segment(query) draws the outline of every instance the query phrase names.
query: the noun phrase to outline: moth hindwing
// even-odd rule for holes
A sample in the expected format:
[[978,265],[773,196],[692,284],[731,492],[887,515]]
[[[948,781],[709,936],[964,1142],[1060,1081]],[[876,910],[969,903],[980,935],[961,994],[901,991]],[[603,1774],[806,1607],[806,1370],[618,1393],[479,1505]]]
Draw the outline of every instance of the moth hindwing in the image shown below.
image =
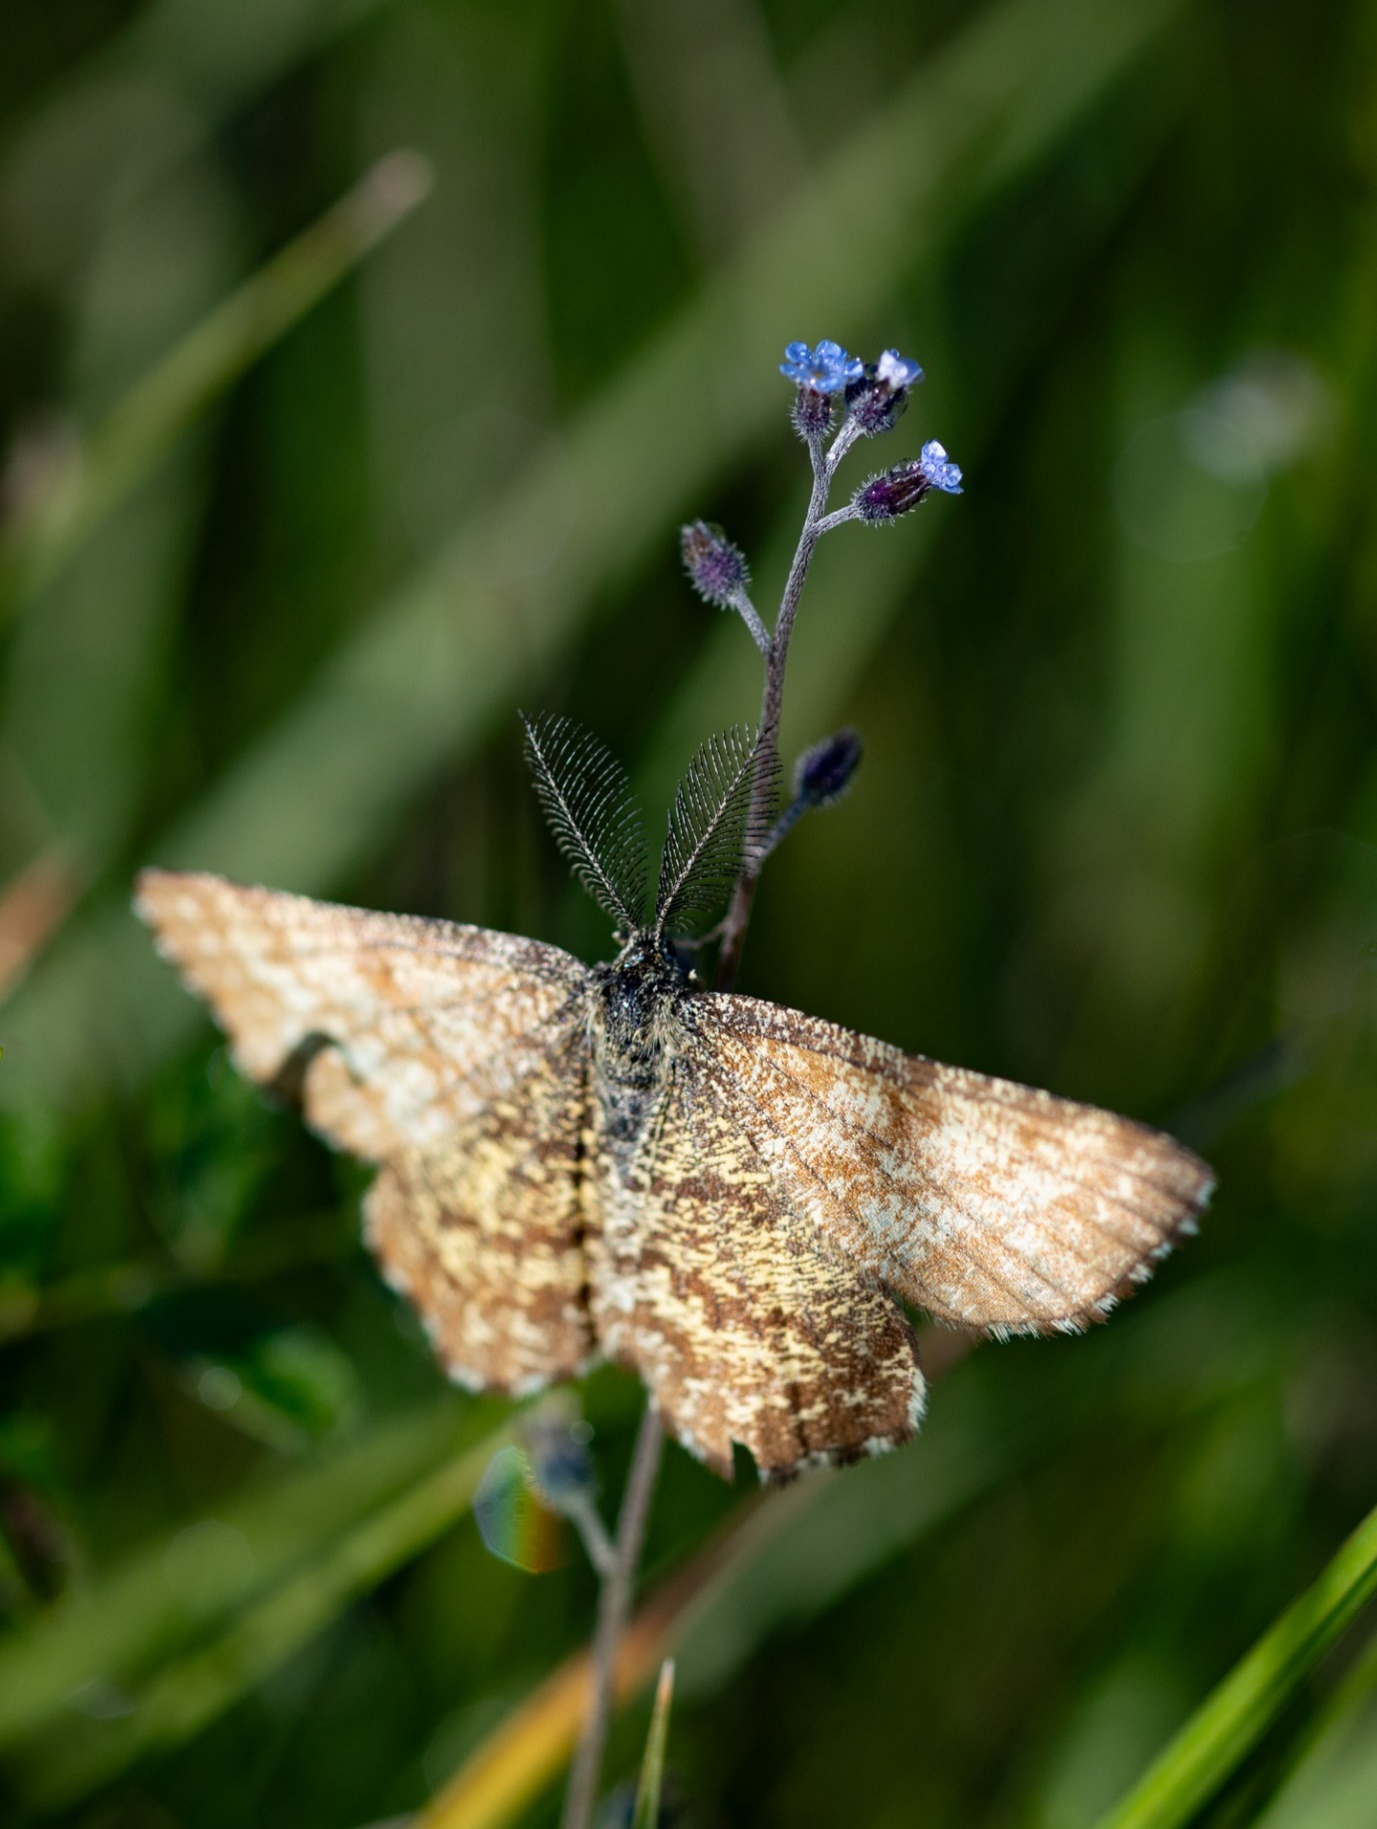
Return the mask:
[[538,800],[552,833],[580,881],[602,908],[629,932],[641,926],[648,860],[639,812],[625,771],[609,750],[587,730],[565,718],[546,714],[532,718],[522,714],[526,735],[526,754]]
[[688,916],[716,907],[730,892],[746,850],[761,842],[768,804],[762,809],[761,832],[752,830],[752,795],[757,751],[753,734],[741,726],[711,737],[697,751],[678,788],[669,817],[668,832],[662,858],[655,912],[656,934],[662,935]]

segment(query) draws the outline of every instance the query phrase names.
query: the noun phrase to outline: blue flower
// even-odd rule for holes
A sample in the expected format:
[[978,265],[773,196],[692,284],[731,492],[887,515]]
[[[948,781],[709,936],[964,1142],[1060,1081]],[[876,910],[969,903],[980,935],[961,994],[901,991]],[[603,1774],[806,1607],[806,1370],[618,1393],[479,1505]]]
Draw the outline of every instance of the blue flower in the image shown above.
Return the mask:
[[923,370],[917,362],[902,357],[896,349],[884,351],[876,366],[875,379],[895,391],[905,389],[923,380]]
[[878,362],[864,366],[862,376],[849,384],[846,391],[847,404],[857,429],[867,437],[873,437],[892,429],[907,406],[910,387],[923,380],[923,370],[919,364],[901,356],[896,349],[885,350]]
[[862,364],[832,340],[823,340],[814,349],[802,342],[792,342],[786,346],[786,361],[780,365],[780,372],[800,386],[819,394],[830,395],[840,392],[862,374]]
[[962,470],[957,464],[949,460],[945,449],[939,441],[931,440],[924,445],[920,454],[919,466],[932,487],[953,494],[961,493]]

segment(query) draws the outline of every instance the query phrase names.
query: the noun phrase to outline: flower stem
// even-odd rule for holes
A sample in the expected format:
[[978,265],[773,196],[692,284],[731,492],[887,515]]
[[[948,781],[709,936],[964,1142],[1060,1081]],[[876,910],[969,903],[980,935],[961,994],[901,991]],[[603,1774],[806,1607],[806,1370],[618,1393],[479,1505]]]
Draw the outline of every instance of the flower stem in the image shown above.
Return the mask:
[[663,1429],[654,1404],[648,1400],[640,1423],[618,1522],[614,1560],[602,1580],[597,1624],[592,1650],[592,1696],[571,1771],[560,1829],[591,1829],[611,1715],[617,1654],[627,1622],[664,1440]]
[[[765,657],[765,673],[748,828],[748,832],[763,832],[769,815],[778,755],[778,737],[789,646],[797,610],[816,542],[834,517],[824,517],[831,483],[838,462],[857,434],[847,420],[838,433],[829,452],[824,454],[820,443],[810,444],[813,472],[813,484],[807,513],[785,586],[778,615]],[[715,976],[716,989],[728,990],[735,982],[766,849],[748,846],[744,854],[725,921]]]

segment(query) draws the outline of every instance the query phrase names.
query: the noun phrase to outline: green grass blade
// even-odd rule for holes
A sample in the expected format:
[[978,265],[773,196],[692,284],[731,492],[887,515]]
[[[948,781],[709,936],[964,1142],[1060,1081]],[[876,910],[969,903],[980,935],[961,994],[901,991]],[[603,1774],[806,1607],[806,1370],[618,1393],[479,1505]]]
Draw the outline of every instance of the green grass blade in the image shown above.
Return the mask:
[[0,614],[42,588],[94,529],[148,476],[168,450],[246,370],[324,297],[372,249],[417,207],[431,188],[431,169],[420,155],[402,151],[381,159],[350,192],[259,270],[191,332],[119,401],[10,524],[0,556]]
[[674,1682],[674,1659],[666,1658],[662,1665],[635,1800],[631,1829],[658,1829],[667,1737]]
[[1372,1797],[1377,1796],[1377,1635],[1374,1631],[1364,1652],[1304,1729],[1294,1758],[1290,1760],[1272,1796],[1258,1818],[1258,1829],[1303,1829],[1320,1822],[1328,1829],[1370,1829]]
[[1098,1829],[1178,1829],[1215,1793],[1259,1741],[1301,1681],[1370,1598],[1377,1593],[1377,1512],[1375,1508],[1341,1547],[1317,1581],[1292,1604],[1206,1700],[1130,1794],[1099,1821]]

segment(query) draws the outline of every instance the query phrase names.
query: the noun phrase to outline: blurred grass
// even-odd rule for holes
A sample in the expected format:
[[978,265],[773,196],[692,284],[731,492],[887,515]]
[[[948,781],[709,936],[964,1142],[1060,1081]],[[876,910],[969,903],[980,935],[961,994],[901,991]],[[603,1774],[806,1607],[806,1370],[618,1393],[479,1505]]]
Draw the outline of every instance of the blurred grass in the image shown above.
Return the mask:
[[[785,314],[872,319],[900,273],[1047,147],[1123,71],[1164,11],[1160,4],[1107,5],[1101,0],[1011,0],[972,27],[862,132],[648,353],[498,502],[489,502],[416,582],[382,607],[326,668],[285,722],[236,765],[228,780],[153,848],[157,860],[310,891],[323,891],[378,841],[403,797],[424,784],[447,754],[484,735],[496,710],[551,669],[587,601],[626,571],[746,440],[758,436],[779,400],[770,354]],[[128,1069],[187,1026],[187,1006],[148,965],[146,944],[121,909],[47,965],[9,1017],[26,1069],[14,1089],[56,1096],[64,1079],[78,1087],[112,1036],[89,1031],[93,1010],[119,1032],[115,1057]]]
[[10,515],[0,553],[0,617],[14,598],[38,593],[98,523],[135,490],[177,441],[221,395],[424,199],[432,179],[425,162],[414,155],[393,153],[373,167],[352,191],[241,287],[118,401],[99,426],[67,448]]
[[[485,1467],[511,1436],[505,1427],[463,1454],[413,1480],[402,1493],[342,1531],[340,1514],[330,1514],[316,1542],[300,1533],[293,1547],[301,1564],[241,1611],[210,1641],[164,1664],[99,1719],[79,1729],[66,1720],[50,1736],[37,1735],[19,1765],[21,1788],[42,1806],[71,1802],[119,1775],[138,1758],[194,1736],[303,1647],[357,1597],[366,1594],[439,1537],[467,1512]],[[225,1542],[218,1529],[212,1540],[217,1549]],[[16,1686],[27,1689],[27,1668]]]
[[[501,1409],[442,1391],[423,1342],[348,1240],[362,1180],[243,1087],[124,912],[131,871],[154,857],[534,933],[595,956],[607,938],[549,854],[520,772],[517,701],[587,720],[633,765],[654,820],[703,731],[752,715],[759,683],[748,642],[690,597],[676,569],[674,521],[708,514],[748,547],[766,605],[786,566],[805,482],[774,363],[789,336],[915,353],[930,375],[893,440],[852,460],[856,479],[938,435],[967,469],[967,493],[875,538],[847,528],[821,551],[794,652],[787,747],[853,722],[867,758],[847,803],[797,830],[766,876],[744,986],[914,1047],[1174,1123],[1218,1163],[1222,1193],[1200,1237],[1094,1339],[983,1349],[937,1382],[925,1436],[903,1455],[758,1500],[669,1455],[608,1782],[633,1779],[647,1742],[646,1686],[670,1650],[678,1668],[668,1781],[696,1821],[1092,1829],[1177,1746],[1171,1821],[1355,1829],[1370,1817],[1373,1655],[1344,1640],[1208,1732],[1373,1504],[1377,1456],[1373,960],[1377,953],[1377,556],[1370,509],[1377,464],[1377,13],[1353,0],[1306,15],[1267,0],[1005,0],[948,17],[879,0],[559,8],[544,0],[295,0],[57,6],[16,14],[0,79],[0,406],[7,426],[2,538],[12,546],[76,444],[217,337],[388,147],[414,146],[436,173],[427,206],[350,274],[346,256],[219,358],[213,412],[198,373],[60,567],[30,575],[0,642],[0,974],[19,988],[0,1011],[0,1717],[7,1821],[125,1829],[383,1821],[548,1823],[577,1711],[592,1582],[577,1563],[532,1580],[488,1559],[463,1512]],[[583,1387],[610,1505],[634,1429],[636,1393],[608,1372]]]

